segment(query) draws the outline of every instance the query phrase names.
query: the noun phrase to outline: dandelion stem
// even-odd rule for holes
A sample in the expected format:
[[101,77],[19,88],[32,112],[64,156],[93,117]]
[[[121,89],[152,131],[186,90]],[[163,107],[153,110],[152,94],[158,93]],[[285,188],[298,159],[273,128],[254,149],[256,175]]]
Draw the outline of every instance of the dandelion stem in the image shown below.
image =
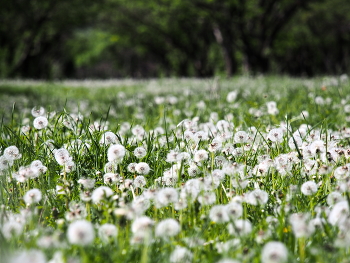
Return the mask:
[[147,236],[143,247],[141,258],[141,263],[147,263],[148,261],[148,246],[149,248],[148,243],[148,238]]
[[305,262],[305,238],[303,237],[298,239],[299,247],[299,252],[300,262],[303,263]]

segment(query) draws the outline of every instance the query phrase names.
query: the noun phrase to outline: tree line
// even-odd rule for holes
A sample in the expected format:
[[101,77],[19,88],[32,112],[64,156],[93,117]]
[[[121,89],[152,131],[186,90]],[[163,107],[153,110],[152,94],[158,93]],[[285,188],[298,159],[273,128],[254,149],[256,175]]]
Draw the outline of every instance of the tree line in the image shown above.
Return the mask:
[[344,0],[151,0],[59,0],[1,0],[0,5],[0,78],[96,78],[129,77],[141,78],[167,76],[176,76],[207,77],[218,75],[231,76],[237,74],[283,74],[309,76],[321,74],[336,74],[347,73],[350,68],[350,1]]

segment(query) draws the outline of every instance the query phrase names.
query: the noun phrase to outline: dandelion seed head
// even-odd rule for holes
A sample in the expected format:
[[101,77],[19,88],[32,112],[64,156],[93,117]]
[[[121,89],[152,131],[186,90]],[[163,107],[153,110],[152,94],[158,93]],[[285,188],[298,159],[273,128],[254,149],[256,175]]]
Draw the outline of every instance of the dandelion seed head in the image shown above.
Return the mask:
[[23,197],[24,202],[28,205],[35,204],[41,201],[42,197],[42,193],[41,192],[39,189],[34,188],[26,192],[26,193]]
[[168,260],[172,263],[191,263],[193,258],[193,255],[191,251],[184,247],[178,246],[177,245],[175,249],[170,255],[170,259]]
[[167,155],[166,162],[172,163],[179,162],[183,159],[183,154],[177,151],[173,150],[171,150]]
[[133,154],[134,152],[135,157],[140,159],[146,156],[147,152],[144,147],[137,147],[136,149],[135,147]]
[[201,193],[200,193],[198,197],[198,201],[202,206],[211,205],[215,203],[216,201],[216,196],[215,192],[211,191],[205,191]]
[[165,187],[167,188],[160,189],[157,194],[156,199],[157,206],[160,207],[166,206],[170,204],[170,203],[174,203],[178,201],[179,196],[177,191],[175,188],[169,187]]
[[16,146],[12,145],[14,146],[10,146],[6,148],[5,149],[3,155],[6,159],[14,161],[12,160],[15,160],[20,159],[22,156],[19,151],[19,150]]
[[193,136],[193,140],[197,143],[199,143],[201,141],[206,141],[210,138],[208,138],[208,133],[204,131],[197,131]]
[[209,156],[208,157],[208,152],[204,150],[199,150],[195,152],[194,157],[194,161],[197,162],[201,162],[207,160]]
[[126,150],[124,146],[119,144],[112,144],[108,149],[107,155],[109,163],[110,162],[117,162],[121,161],[124,157],[126,153]]
[[69,153],[65,148],[62,148],[54,150],[54,156],[56,160],[59,165],[63,165],[70,160],[71,160],[71,158]]
[[13,164],[13,160],[11,159],[5,158],[7,157],[3,155],[1,156],[0,157],[0,171],[2,171],[6,170],[12,166]]
[[234,136],[234,141],[237,143],[246,143],[248,139],[248,134],[244,131],[237,131]]
[[210,209],[209,216],[210,220],[216,223],[225,223],[229,221],[229,217],[225,208],[225,205],[215,205]]
[[68,221],[72,221],[80,219],[84,219],[87,215],[85,204],[81,202],[71,201],[69,204],[69,210],[66,212],[65,217],[67,220]]
[[117,239],[116,238],[118,234],[118,230],[116,226],[112,224],[107,223],[102,225],[98,228],[98,235],[101,240],[105,243],[107,243],[113,239]]
[[248,204],[255,205],[263,205],[267,203],[268,199],[268,193],[265,191],[260,189],[256,189],[252,191],[245,195],[245,200]]
[[131,173],[136,173],[136,168],[135,170],[137,163],[129,163],[127,167],[127,170]]
[[38,129],[39,130],[46,128],[48,125],[48,121],[46,117],[42,116],[39,116],[34,119],[33,124],[34,128]]
[[156,236],[164,239],[177,235],[181,230],[180,224],[174,219],[170,218],[162,220],[158,223],[155,230],[155,234]]
[[315,226],[311,223],[310,222],[310,215],[307,213],[294,213],[289,216],[289,221],[292,226],[292,228],[294,235],[298,238],[303,237],[307,237],[311,236],[314,232],[315,230]]
[[80,178],[78,181],[78,183],[82,185],[84,188],[85,189],[90,189],[94,188],[95,184],[95,182],[96,180],[92,178]]
[[231,202],[225,206],[226,212],[227,214],[231,220],[237,219],[243,215],[243,208],[242,204],[241,204],[237,202]]
[[345,199],[340,192],[334,191],[330,193],[329,193],[326,200],[327,200],[327,204],[330,206],[332,206],[339,202],[344,201]]
[[29,249],[31,250],[18,251],[13,254],[15,255],[10,256],[8,263],[46,263],[46,257],[44,253],[40,250],[34,249]]
[[245,219],[238,219],[233,222],[235,223],[230,223],[228,226],[228,230],[231,235],[247,235],[251,233],[252,229],[252,225],[250,221]]
[[92,192],[91,198],[94,204],[95,202],[95,204],[99,203],[106,198],[108,198],[113,195],[113,190],[110,188],[106,186],[101,186],[97,188]]
[[72,244],[84,246],[92,243],[95,237],[95,234],[94,229],[91,223],[91,222],[84,220],[79,220],[72,222],[68,227],[67,231],[67,235],[68,241]]
[[149,217],[145,216],[143,216],[136,218],[133,222],[131,228],[132,232],[135,233],[143,232],[147,232],[147,233],[151,231],[154,225],[154,221]]
[[198,176],[201,172],[197,165],[193,164],[192,165],[191,164],[187,170],[188,174],[190,177],[194,177]]
[[147,182],[146,178],[144,176],[140,175],[134,178],[136,179],[133,180],[133,184],[135,188],[142,188],[146,186]]
[[119,175],[120,174],[112,173],[106,173],[105,175],[104,173],[103,180],[104,178],[104,183],[108,185],[114,184],[118,184],[120,182],[121,178]]
[[213,152],[220,151],[222,147],[222,141],[218,139],[213,139],[211,143],[209,143],[208,151],[211,152]]
[[150,168],[148,164],[144,162],[139,162],[141,163],[137,163],[136,167],[135,165],[135,170],[138,174],[142,175],[146,175],[149,174],[150,170]]
[[238,93],[237,91],[232,91],[228,93],[226,99],[227,102],[230,103],[234,102],[236,100]]
[[288,251],[286,247],[283,243],[276,241],[270,241],[264,245],[261,256],[262,263],[280,263],[287,262],[288,256]]
[[35,107],[31,109],[31,113],[33,117],[37,117],[45,115],[46,110],[45,109],[45,108],[41,106],[39,107]]
[[271,142],[275,142],[280,143],[283,141],[283,130],[280,128],[275,128],[270,130],[267,136],[267,139],[271,141]]
[[99,142],[101,144],[108,145],[113,144],[117,144],[118,142],[118,137],[112,132],[108,131],[104,133],[101,138]]
[[335,204],[332,209],[328,216],[328,222],[332,225],[339,225],[347,219],[350,215],[349,210],[349,206],[347,201],[345,200],[346,201],[341,201]]
[[22,232],[24,228],[24,223],[12,220],[4,223],[3,224],[1,228],[2,235],[7,239],[10,240],[12,237],[19,236]]
[[308,181],[304,183],[303,183],[301,187],[301,192],[305,195],[313,195],[317,193],[318,188],[317,184],[313,181]]

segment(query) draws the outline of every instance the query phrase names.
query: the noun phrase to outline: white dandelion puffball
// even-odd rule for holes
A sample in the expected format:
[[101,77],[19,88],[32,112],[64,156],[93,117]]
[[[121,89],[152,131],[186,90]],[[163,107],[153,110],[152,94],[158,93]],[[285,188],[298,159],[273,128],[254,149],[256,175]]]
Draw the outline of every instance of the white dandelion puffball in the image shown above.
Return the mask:
[[78,181],[78,183],[82,185],[85,189],[90,189],[94,188],[95,184],[95,181],[97,180],[90,178],[80,178]]
[[247,235],[251,233],[252,231],[252,225],[250,221],[249,220],[241,219],[237,219],[239,220],[235,220],[234,223],[228,225],[228,230],[231,235]]
[[104,133],[101,138],[99,142],[101,144],[109,145],[110,144],[116,144],[118,142],[118,138],[117,138],[116,134],[115,134],[112,132],[108,131]]
[[16,160],[21,158],[22,156],[19,151],[19,150],[16,146],[12,145],[14,146],[10,146],[6,148],[5,149],[3,155],[6,159],[11,160]]
[[138,163],[135,167],[135,170],[138,174],[145,175],[149,174],[150,170],[150,168],[148,164],[144,162],[142,162]]
[[14,220],[10,220],[12,221],[5,222],[2,226],[0,231],[5,238],[9,240],[10,239],[14,236],[19,236],[22,232],[24,227],[24,223],[23,222],[21,223]]
[[175,219],[169,218],[170,219],[165,219],[158,223],[155,230],[155,235],[158,237],[162,238],[166,238],[171,237],[176,235],[180,232],[181,228],[180,225]]
[[232,91],[228,93],[226,99],[228,103],[231,103],[235,101],[236,99],[238,94],[237,91]]
[[170,203],[174,203],[178,201],[178,193],[176,189],[175,188],[167,187],[166,188],[160,189],[156,196],[156,201],[158,206],[161,207],[169,205]]
[[210,209],[209,216],[210,220],[216,223],[224,223],[229,221],[229,217],[226,210],[224,205],[215,205]]
[[239,131],[235,133],[234,137],[234,141],[237,143],[243,143],[247,142],[248,138],[248,134],[244,131]]
[[124,146],[123,145],[115,144],[110,146],[107,153],[108,161],[111,162],[115,161],[119,161],[123,159],[126,153],[126,150]]
[[236,219],[242,216],[243,214],[243,207],[241,203],[233,202],[231,202],[226,205],[225,204],[225,209],[227,214],[231,220],[234,219]]
[[144,232],[149,232],[152,228],[154,224],[154,221],[150,218],[146,216],[142,216],[140,217],[135,219],[133,223],[132,224],[131,229],[133,233]]
[[31,113],[33,117],[37,117],[42,116],[44,115],[46,111],[44,107],[40,106],[41,107],[35,106],[37,107],[32,108]]
[[195,152],[194,156],[194,160],[195,162],[199,162],[207,160],[209,156],[208,157],[208,152],[205,150],[199,150]]
[[106,243],[110,241],[112,239],[116,238],[118,234],[118,230],[116,226],[112,224],[107,223],[102,225],[101,225],[98,230],[98,235],[101,240]]
[[301,187],[301,192],[305,195],[312,195],[316,193],[318,189],[318,187],[316,183],[312,181],[308,181],[304,183],[303,183]]
[[144,176],[140,175],[141,176],[138,176],[134,179],[133,184],[135,188],[143,188],[147,183],[147,181]]
[[64,148],[59,148],[61,149],[54,150],[54,156],[56,160],[59,165],[63,165],[68,162],[68,161],[72,159],[71,158],[69,152]]
[[95,234],[93,226],[90,221],[82,220],[77,220],[70,224],[67,231],[67,235],[68,241],[72,244],[81,245],[83,246],[88,245],[92,243],[95,237]]
[[246,194],[245,199],[245,200],[248,204],[255,205],[263,205],[267,203],[268,199],[268,193],[265,191],[260,189],[256,189]]
[[232,259],[228,258],[224,258],[220,260],[215,263],[241,263],[239,261]]
[[34,128],[38,129],[38,130],[46,128],[48,126],[48,122],[47,118],[43,116],[39,116],[34,119],[33,124]]
[[13,164],[13,160],[8,159],[3,155],[1,156],[0,157],[0,171],[5,170],[12,166]]
[[98,203],[99,203],[104,199],[109,197],[113,195],[113,190],[110,188],[106,186],[100,186],[93,191],[91,196],[93,203],[97,204]]
[[37,203],[42,199],[42,194],[40,190],[35,188],[26,192],[26,193],[23,198],[23,199],[27,205],[29,205]]
[[283,141],[283,130],[280,128],[273,128],[275,129],[271,129],[267,136],[267,139],[273,142],[277,142],[279,143]]
[[136,147],[138,148],[135,148],[134,152],[133,152],[135,156],[135,157],[140,159],[146,156],[147,152],[145,149],[146,148],[140,147]]
[[345,201],[341,201],[335,204],[328,216],[328,222],[332,225],[338,225],[346,221],[350,214],[349,211],[349,206],[348,201],[344,200]]
[[169,259],[171,263],[191,263],[192,261],[193,255],[191,251],[184,247],[178,246],[177,246],[173,252],[171,254]]
[[39,263],[46,263],[46,257],[44,253],[40,250],[35,249],[31,249],[31,250],[22,251],[14,252],[16,253],[12,256],[10,258],[7,262],[12,263],[34,263],[32,262]]
[[261,256],[262,263],[279,263],[286,262],[288,257],[288,251],[286,247],[283,243],[276,241],[271,241],[266,244],[263,248]]

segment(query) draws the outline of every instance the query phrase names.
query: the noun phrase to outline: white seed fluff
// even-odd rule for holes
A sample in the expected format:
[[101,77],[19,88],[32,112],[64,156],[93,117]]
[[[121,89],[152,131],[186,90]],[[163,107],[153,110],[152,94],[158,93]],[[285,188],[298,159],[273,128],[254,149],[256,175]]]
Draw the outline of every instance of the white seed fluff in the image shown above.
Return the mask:
[[39,116],[34,119],[33,124],[34,128],[38,129],[38,130],[46,128],[48,126],[48,122],[47,118],[43,116]]
[[264,245],[261,256],[262,263],[282,263],[287,261],[288,255],[288,251],[286,247],[283,243],[276,241],[271,241],[269,242]]
[[23,198],[24,202],[28,205],[34,204],[40,202],[40,201],[42,198],[42,194],[40,190],[35,188],[26,192],[26,193]]
[[305,195],[312,195],[316,193],[318,189],[318,187],[316,183],[312,181],[308,181],[304,183],[303,183],[301,187],[301,192]]
[[176,235],[180,232],[181,228],[179,223],[174,219],[170,218],[160,221],[157,225],[155,231],[155,235],[158,237],[162,238],[166,238],[171,237]]
[[72,244],[81,245],[83,246],[88,245],[92,243],[95,237],[95,234],[94,229],[91,223],[91,222],[84,220],[77,220],[70,224],[67,231],[67,235],[68,241]]
[[150,172],[150,168],[148,164],[144,162],[142,162],[138,163],[135,167],[135,171],[140,174],[142,175],[146,175]]

